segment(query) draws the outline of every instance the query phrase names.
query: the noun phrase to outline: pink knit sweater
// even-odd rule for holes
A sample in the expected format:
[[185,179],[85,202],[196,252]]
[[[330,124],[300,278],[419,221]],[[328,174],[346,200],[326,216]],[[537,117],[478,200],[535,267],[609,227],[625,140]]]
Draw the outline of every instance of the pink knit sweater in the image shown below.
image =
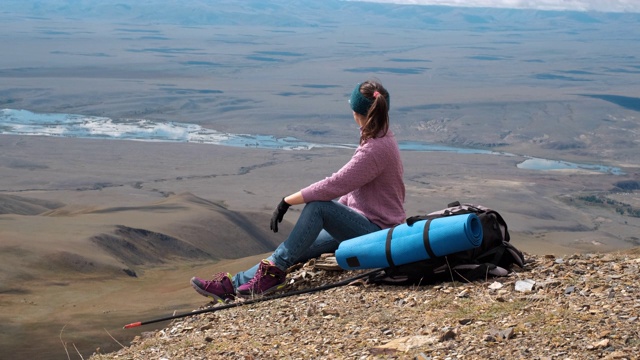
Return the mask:
[[367,140],[363,145],[358,146],[350,161],[346,164],[336,173],[301,190],[305,202],[318,201],[328,201],[340,197],[340,202],[359,212],[374,223],[384,229],[395,225],[404,222],[406,216],[403,205],[405,197],[405,189],[403,181],[403,167],[398,146],[393,133],[388,131],[386,136]]

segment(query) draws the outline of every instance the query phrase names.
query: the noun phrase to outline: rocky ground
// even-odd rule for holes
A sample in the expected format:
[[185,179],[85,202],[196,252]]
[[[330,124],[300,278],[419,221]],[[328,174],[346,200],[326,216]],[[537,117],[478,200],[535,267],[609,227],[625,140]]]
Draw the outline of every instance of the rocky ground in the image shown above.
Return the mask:
[[[469,283],[451,282],[425,286],[393,286],[369,284],[364,277],[348,285],[321,291],[250,304],[175,320],[159,331],[144,332],[127,347],[113,353],[101,354],[99,350],[90,358],[94,360],[120,359],[463,359],[640,359],[640,250],[635,249],[622,253],[598,254],[580,254],[564,257],[526,255],[527,263],[524,269],[516,268],[510,276]],[[356,276],[359,272],[331,270],[329,258],[312,261],[299,268],[290,270],[288,292],[340,281]]]

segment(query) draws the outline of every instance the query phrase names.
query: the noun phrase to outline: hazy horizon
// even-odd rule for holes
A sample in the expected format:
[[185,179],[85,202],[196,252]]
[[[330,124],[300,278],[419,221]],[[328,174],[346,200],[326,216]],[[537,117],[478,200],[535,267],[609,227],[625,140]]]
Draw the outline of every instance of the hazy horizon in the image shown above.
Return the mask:
[[377,3],[386,3],[429,6],[473,7],[497,8],[518,9],[531,9],[549,11],[575,11],[586,12],[590,11],[611,12],[631,12],[635,13],[640,12],[640,3],[633,3],[629,1],[621,0],[540,0],[533,1],[520,0],[346,0],[349,1],[357,1]]

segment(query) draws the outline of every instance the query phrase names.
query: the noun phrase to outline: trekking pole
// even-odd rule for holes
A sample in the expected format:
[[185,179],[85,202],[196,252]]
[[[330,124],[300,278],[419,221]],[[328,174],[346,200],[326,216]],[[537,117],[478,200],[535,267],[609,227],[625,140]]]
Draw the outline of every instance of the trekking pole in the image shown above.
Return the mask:
[[378,269],[347,279],[335,283],[324,285],[318,287],[293,291],[270,296],[250,299],[246,301],[227,304],[210,308],[198,310],[186,313],[178,314],[171,316],[145,321],[135,322],[126,325],[122,328],[127,329],[159,322],[181,318],[197,315],[204,313],[213,312],[230,308],[266,301],[293,296],[308,293],[316,292],[342,286],[346,285],[355,280],[372,275],[382,270],[383,269]]

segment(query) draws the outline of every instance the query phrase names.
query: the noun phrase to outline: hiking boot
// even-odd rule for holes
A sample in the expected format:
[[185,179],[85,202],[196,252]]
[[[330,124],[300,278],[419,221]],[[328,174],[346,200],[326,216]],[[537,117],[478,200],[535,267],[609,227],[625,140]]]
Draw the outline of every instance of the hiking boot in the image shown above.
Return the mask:
[[223,303],[227,300],[231,300],[235,298],[235,290],[231,280],[231,275],[228,273],[219,273],[214,276],[212,280],[205,280],[197,277],[193,277],[190,282],[193,288],[201,295],[212,298],[216,302]]
[[252,279],[237,288],[238,295],[246,296],[249,295],[264,295],[285,288],[286,272],[280,269],[268,260],[262,260],[256,273]]

